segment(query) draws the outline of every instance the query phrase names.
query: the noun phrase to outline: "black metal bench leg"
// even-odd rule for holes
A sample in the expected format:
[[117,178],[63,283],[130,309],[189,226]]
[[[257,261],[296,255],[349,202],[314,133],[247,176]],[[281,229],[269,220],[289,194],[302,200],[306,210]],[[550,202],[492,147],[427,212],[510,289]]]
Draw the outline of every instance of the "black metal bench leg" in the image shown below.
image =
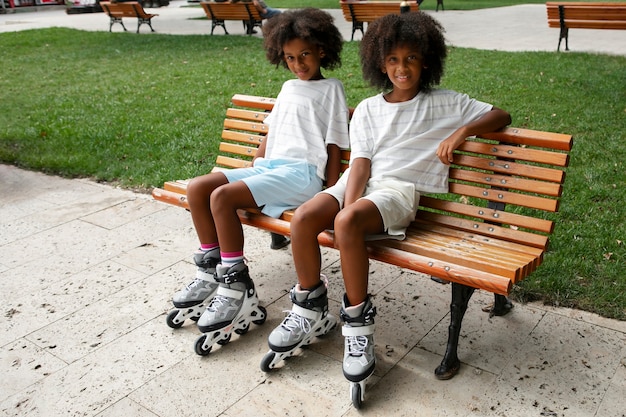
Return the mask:
[[560,49],[560,47],[562,39],[565,39],[566,51],[569,51],[568,44],[568,28],[565,23],[564,9],[563,5],[558,6],[559,10],[560,30],[559,38],[559,42],[557,48],[557,53]]
[[275,233],[271,232],[271,243],[270,248],[276,250],[281,249],[289,245],[290,243],[290,239],[282,235]]
[[352,32],[351,41],[354,40],[354,35],[357,30],[360,30],[362,34],[363,37],[364,35],[364,22],[357,21],[353,21],[353,25]]
[[110,17],[110,32],[112,32],[112,27],[114,23],[120,23],[124,30],[124,31],[128,31],[127,30],[121,18]]
[[455,376],[460,368],[460,361],[458,358],[457,351],[460,332],[464,315],[467,309],[468,303],[475,290],[474,288],[456,283],[452,283],[452,299],[450,307],[451,318],[449,328],[448,340],[444,357],[441,363],[435,370],[435,376],[441,380],[448,380]]

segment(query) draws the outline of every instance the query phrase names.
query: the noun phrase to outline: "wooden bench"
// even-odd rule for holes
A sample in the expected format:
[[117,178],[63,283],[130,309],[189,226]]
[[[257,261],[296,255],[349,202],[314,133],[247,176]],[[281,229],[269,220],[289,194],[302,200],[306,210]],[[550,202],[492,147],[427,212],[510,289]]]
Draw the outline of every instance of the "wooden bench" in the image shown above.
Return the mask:
[[621,30],[626,29],[626,3],[609,3],[605,2],[601,3],[571,2],[547,2],[547,15],[549,28],[560,28],[559,40],[557,50],[559,52],[562,39],[565,39],[565,51],[569,50],[568,43],[568,33],[570,28],[601,29],[608,29]]
[[[349,22],[352,22],[352,31],[351,40],[353,40],[355,32],[359,29],[364,35],[364,27],[365,23],[369,23],[383,16],[394,13],[399,14],[401,1],[369,1],[347,0],[342,0],[340,3],[344,18]],[[414,12],[419,10],[419,5],[414,1],[409,1],[410,11]]]
[[154,31],[151,24],[151,19],[159,14],[150,14],[145,12],[145,11],[139,2],[134,1],[132,2],[100,2],[100,5],[104,11],[110,18],[110,28],[109,30],[111,33],[113,24],[120,23],[126,32],[126,29],[121,18],[138,18],[137,34],[138,33],[142,24],[147,24],[153,33]]
[[247,33],[251,36],[253,28],[262,26],[262,18],[257,9],[252,2],[240,2],[236,3],[222,2],[200,2],[207,16],[212,21],[211,36],[218,25],[224,29],[225,34],[229,34],[225,25],[225,21],[230,20],[242,21]]
[[[470,298],[476,288],[496,294],[491,315],[505,315],[511,308],[508,296],[513,286],[531,274],[542,262],[555,223],[550,219],[557,210],[573,141],[570,135],[544,132],[510,127],[498,132],[486,134],[481,138],[467,140],[456,152],[450,174],[449,194],[422,195],[417,218],[407,231],[407,238],[402,241],[388,239],[368,242],[369,258],[426,274],[452,283],[451,320],[448,343],[444,358],[435,373],[439,379],[449,379],[457,372],[460,363],[456,353],[462,320]],[[227,110],[214,171],[250,166],[257,147],[268,133],[263,121],[273,106],[274,99],[236,94],[232,99],[234,106]],[[253,209],[238,212],[241,222],[270,232],[289,236],[292,211],[286,212],[278,219],[268,217]],[[187,181],[171,181],[151,192],[155,199],[188,209],[186,194]],[[325,231],[319,235],[319,244],[328,247],[334,247],[333,234]],[[349,150],[342,150],[343,170],[347,168]]]

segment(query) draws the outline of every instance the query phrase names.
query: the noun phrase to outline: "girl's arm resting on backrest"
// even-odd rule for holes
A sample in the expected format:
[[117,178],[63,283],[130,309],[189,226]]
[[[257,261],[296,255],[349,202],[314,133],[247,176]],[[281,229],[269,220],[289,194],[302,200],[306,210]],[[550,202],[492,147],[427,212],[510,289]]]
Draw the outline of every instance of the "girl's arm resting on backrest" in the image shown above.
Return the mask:
[[367,183],[370,177],[371,169],[371,161],[366,158],[357,158],[351,162],[349,175],[344,200],[344,207],[346,207],[353,203],[363,195]]
[[341,150],[337,145],[333,144],[329,144],[327,147],[327,152],[328,156],[326,168],[326,186],[329,187],[333,186],[338,180],[341,172]]
[[453,160],[453,151],[459,147],[468,137],[496,131],[510,124],[511,122],[511,117],[509,113],[494,106],[492,109],[477,120],[459,128],[450,136],[440,143],[436,153],[442,163],[449,165]]

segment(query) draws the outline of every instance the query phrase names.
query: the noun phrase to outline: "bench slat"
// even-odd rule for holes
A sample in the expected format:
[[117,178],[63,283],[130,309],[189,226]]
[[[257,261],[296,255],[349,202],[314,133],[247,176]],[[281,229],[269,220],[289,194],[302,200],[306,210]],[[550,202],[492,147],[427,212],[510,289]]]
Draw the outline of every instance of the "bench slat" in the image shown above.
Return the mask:
[[549,220],[520,215],[504,211],[443,200],[426,196],[420,197],[420,206],[468,217],[473,217],[488,222],[509,225],[519,228],[529,229],[545,233],[552,233],[554,227],[553,222]]
[[476,183],[499,188],[497,187],[532,193],[541,194],[556,197],[560,196],[562,191],[561,185],[542,181],[531,180],[503,175],[458,169],[452,168],[449,175],[451,179]]
[[268,111],[272,110],[275,102],[275,98],[270,98],[262,97],[240,94],[235,94],[231,100],[234,105],[244,107],[248,107]]
[[235,154],[241,156],[252,158],[256,154],[257,148],[255,147],[241,145],[229,143],[221,142],[219,148],[220,152]]
[[235,118],[252,121],[257,121],[261,122],[266,119],[270,112],[263,112],[233,108],[228,108],[226,114],[227,118]]
[[501,144],[494,144],[475,141],[471,140],[467,140],[458,148],[460,151],[471,152],[506,159],[529,161],[563,167],[568,165],[568,155],[563,153],[555,152],[544,150],[525,148]]
[[572,136],[564,134],[511,127],[508,127],[500,131],[484,134],[480,136],[487,139],[496,140],[503,143],[513,143],[513,144],[537,147],[563,151],[567,151],[571,150],[572,144]]
[[512,204],[518,206],[531,208],[553,212],[558,211],[558,200],[549,199],[525,194],[515,193],[503,190],[473,186],[459,183],[449,183],[449,192],[466,196],[479,198],[498,203]]
[[241,130],[258,133],[262,133],[266,134],[268,129],[267,125],[260,121],[258,122],[252,122],[243,120],[231,119],[225,119],[224,124],[224,128],[229,129]]
[[483,158],[462,154],[456,154],[454,158],[454,164],[477,169],[481,169],[487,171],[492,171],[497,173],[510,175],[514,173],[515,175],[530,178],[557,183],[562,183],[564,178],[564,172],[559,169],[555,169],[533,165],[524,164],[498,159],[491,159]]
[[[570,18],[566,18],[564,21],[566,26],[569,28],[598,29],[622,30],[626,28],[626,20],[620,21],[596,20],[578,20]],[[558,28],[560,27],[560,20],[555,21],[551,20],[547,23],[549,23],[549,27]]]
[[245,143],[252,145],[259,146],[264,139],[266,135],[257,135],[245,132],[240,132],[227,130],[223,130],[222,135],[222,139],[229,141]]
[[230,168],[246,168],[252,166],[252,162],[239,159],[231,157],[224,156],[222,155],[218,155],[216,162],[217,165]]

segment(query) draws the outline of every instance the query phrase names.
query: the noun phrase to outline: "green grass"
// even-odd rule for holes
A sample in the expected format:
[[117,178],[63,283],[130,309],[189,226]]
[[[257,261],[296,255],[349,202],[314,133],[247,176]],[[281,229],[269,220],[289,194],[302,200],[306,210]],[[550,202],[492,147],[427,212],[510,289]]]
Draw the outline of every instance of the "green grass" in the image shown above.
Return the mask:
[[[58,28],[0,34],[0,54],[3,58],[3,71],[0,75],[0,161],[24,168],[71,177],[86,177],[145,191],[168,180],[191,177],[208,172],[212,167],[226,107],[234,92],[275,96],[290,73],[267,64],[260,39],[243,36],[138,36],[128,33],[86,32]],[[515,298],[583,309],[620,320],[626,320],[625,234],[626,204],[626,133],[626,58],[593,54],[538,52],[515,53],[451,48],[443,87],[460,90],[510,111],[514,126],[573,134],[575,140],[557,227],[543,266],[515,289]],[[358,63],[358,42],[346,42],[343,68],[325,75],[344,80],[350,106],[375,93],[363,84]]]

